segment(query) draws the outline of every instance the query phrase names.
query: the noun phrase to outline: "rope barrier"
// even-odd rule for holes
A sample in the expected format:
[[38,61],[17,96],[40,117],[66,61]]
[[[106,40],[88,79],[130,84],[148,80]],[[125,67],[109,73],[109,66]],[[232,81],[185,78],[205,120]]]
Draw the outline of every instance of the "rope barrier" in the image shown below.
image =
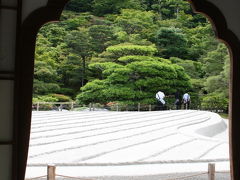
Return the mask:
[[198,176],[206,174],[209,174],[206,172],[202,173],[200,173],[187,176],[178,177],[174,178],[166,179],[160,179],[163,180],[173,180],[184,179]]
[[[208,174],[208,172],[202,172],[204,173],[200,173],[186,176],[177,177],[165,179],[160,179],[163,180],[176,180],[190,178],[202,175]],[[95,180],[93,179],[83,178],[70,176],[58,174],[54,175],[57,176],[66,178],[70,178],[78,180]],[[42,176],[40,176],[32,178],[25,179],[28,180],[32,180],[41,178],[46,177],[48,176],[46,175]],[[218,172],[214,172],[217,173],[230,173],[230,171],[216,171]]]
[[30,178],[24,180],[32,180],[41,178],[46,177],[48,176],[46,175],[42,176],[41,176]]
[[[164,180],[173,180],[184,179],[198,176],[206,174],[209,174],[206,172],[202,173],[194,174],[193,175],[187,176],[178,177],[167,179],[161,179]],[[90,179],[84,178],[76,177],[64,175],[56,174],[56,176],[67,178],[70,178],[78,180],[92,180],[94,179]],[[48,176],[46,175],[42,176],[40,176],[32,178],[25,179],[28,180],[32,180],[41,178],[46,177]],[[222,171],[224,172],[215,172],[218,173],[230,173],[226,171],[227,172]]]
[[68,176],[64,175],[56,174],[56,176],[67,178],[70,178],[78,180],[94,180],[92,179],[82,178],[78,177],[80,178],[76,177]]
[[230,171],[217,171],[214,173],[230,173]]
[[[141,104],[139,103],[134,105],[120,104],[115,103],[117,104],[108,105],[102,104],[96,103],[98,104],[91,103],[88,105],[80,105],[73,101],[71,102],[33,102],[33,104],[32,109],[38,111],[41,109],[42,110],[51,110],[53,109],[61,111],[63,109],[74,110],[74,108],[89,108],[89,111],[98,111],[98,109],[104,109],[112,111],[151,111],[156,109],[157,107],[158,109],[158,105],[154,104]],[[215,112],[220,112],[225,111],[224,108],[217,108],[213,109],[207,108],[201,108],[198,103],[191,103],[191,109],[206,110],[212,111]],[[176,109],[176,105],[174,103],[175,98],[173,101],[168,103],[164,110],[172,110]],[[49,107],[47,106],[45,105],[49,105]]]
[[[161,179],[164,180],[173,180],[184,179],[198,176],[206,174],[209,174],[206,172],[202,173],[194,174],[192,175],[179,177],[167,179]],[[67,178],[70,178],[78,180],[94,180],[92,179],[81,178],[69,176],[64,175],[56,174],[56,176]]]
[[[142,162],[137,161],[131,162],[113,163],[55,163],[56,166],[60,166],[62,167],[67,166],[65,167],[74,166],[118,166],[133,165],[137,165],[154,164],[167,164],[192,163],[201,163],[218,162],[228,162],[229,160],[230,159],[221,158],[219,159],[214,159],[216,160],[210,159],[204,159],[198,160],[193,159],[179,160],[171,160],[153,161],[140,161]],[[44,163],[32,163],[27,165],[27,166],[32,167],[43,167],[48,165]]]

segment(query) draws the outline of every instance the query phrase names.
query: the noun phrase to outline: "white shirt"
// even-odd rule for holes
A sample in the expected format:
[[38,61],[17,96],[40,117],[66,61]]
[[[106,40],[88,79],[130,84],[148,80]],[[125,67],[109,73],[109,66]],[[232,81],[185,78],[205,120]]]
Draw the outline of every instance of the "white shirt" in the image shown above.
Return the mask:
[[156,99],[157,99],[161,102],[163,103],[161,104],[165,104],[165,103],[164,99],[165,95],[163,92],[159,91],[156,95]]
[[186,92],[183,96],[183,101],[186,102],[190,101],[190,95],[187,93]]

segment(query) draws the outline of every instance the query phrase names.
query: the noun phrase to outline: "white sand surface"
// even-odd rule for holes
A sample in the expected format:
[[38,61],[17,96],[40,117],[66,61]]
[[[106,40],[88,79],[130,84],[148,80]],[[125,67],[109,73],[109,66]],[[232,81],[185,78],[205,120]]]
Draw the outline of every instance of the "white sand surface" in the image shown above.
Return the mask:
[[100,111],[94,112],[90,111],[78,112],[40,112],[33,112],[32,123],[32,128],[26,177],[34,177],[46,174],[46,168],[47,164],[56,164],[58,174],[65,174],[73,176],[130,176],[149,175],[169,173],[194,172],[207,171],[207,165],[210,161],[216,163],[216,171],[229,170],[228,129],[228,123],[218,115],[214,113],[204,111],[188,110],[173,110],[171,111],[127,112],[116,112]]

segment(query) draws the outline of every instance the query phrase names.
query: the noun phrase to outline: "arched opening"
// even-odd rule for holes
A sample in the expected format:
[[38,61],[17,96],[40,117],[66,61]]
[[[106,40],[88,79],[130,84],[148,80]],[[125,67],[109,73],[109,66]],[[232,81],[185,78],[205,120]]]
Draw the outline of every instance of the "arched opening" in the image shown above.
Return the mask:
[[[181,61],[180,60],[180,62],[181,62]],[[83,80],[82,81],[83,83]]]

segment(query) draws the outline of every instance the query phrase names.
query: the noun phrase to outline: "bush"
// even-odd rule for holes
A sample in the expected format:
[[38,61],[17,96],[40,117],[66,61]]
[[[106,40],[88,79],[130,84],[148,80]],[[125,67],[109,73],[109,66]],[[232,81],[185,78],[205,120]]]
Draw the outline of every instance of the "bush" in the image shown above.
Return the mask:
[[36,78],[34,81],[33,88],[34,94],[42,94],[55,93],[59,91],[60,89],[59,85],[55,83],[49,83],[37,80]]
[[81,107],[77,107],[72,110],[74,111],[82,111],[89,110],[89,107],[87,106],[83,106]]
[[57,102],[69,102],[73,100],[68,96],[61,94],[52,94],[48,96],[58,99],[57,100]]
[[47,95],[37,96],[33,98],[33,101],[34,103],[39,102],[69,102],[73,100],[68,96],[61,94],[49,94]]
[[128,101],[122,101],[124,102],[118,101],[114,101],[116,102],[108,102],[106,105],[108,110],[109,109],[113,111],[137,111],[138,105],[136,102]]
[[107,51],[113,54],[118,57],[126,56],[130,55],[145,56],[151,56],[157,52],[157,50],[155,46],[145,46],[129,44],[118,44],[120,45],[111,46],[106,49]]
[[228,100],[223,94],[219,93],[211,93],[209,94],[204,97],[203,97],[201,105],[203,109],[212,110],[222,110],[226,112],[228,111]]
[[60,88],[58,92],[55,93],[59,94],[63,94],[69,96],[74,97],[75,93],[73,89],[67,88]]
[[34,98],[33,97],[33,101],[34,103],[39,102],[56,102],[59,100],[55,97],[50,96],[52,95],[44,95],[42,96],[38,96]]
[[[38,96],[33,98],[33,103],[42,102],[57,102],[57,99],[48,95],[43,95],[45,96]],[[51,110],[55,108],[56,108],[54,104],[40,104],[39,109],[40,110]],[[36,105],[33,105],[33,109],[36,109],[37,108]]]

